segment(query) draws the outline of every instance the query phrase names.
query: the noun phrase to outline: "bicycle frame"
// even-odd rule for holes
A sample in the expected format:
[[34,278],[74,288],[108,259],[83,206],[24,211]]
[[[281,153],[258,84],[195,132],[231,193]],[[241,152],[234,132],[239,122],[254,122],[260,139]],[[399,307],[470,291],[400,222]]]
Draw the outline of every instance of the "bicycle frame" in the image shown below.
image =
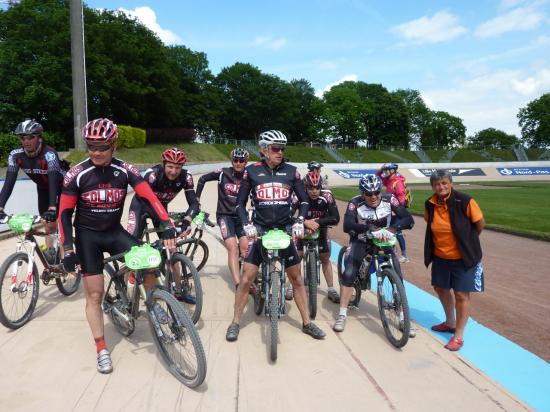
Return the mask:
[[303,239],[303,260],[304,264],[303,270],[304,276],[306,272],[306,257],[309,252],[314,251],[316,261],[317,271],[317,284],[320,285],[320,277],[321,265],[319,255],[319,248],[317,239]]
[[[261,287],[265,297],[264,312],[265,316],[270,316],[269,311],[269,307],[271,296],[270,291],[271,279],[274,272],[279,271],[280,283],[281,296],[284,296],[285,292],[286,274],[286,270],[284,260],[279,257],[279,250],[270,250],[262,249],[262,256],[263,260],[261,266],[262,280]],[[281,265],[281,269],[276,269],[272,272],[268,271],[273,262],[273,258],[278,258]],[[279,307],[278,319],[285,313],[284,301],[283,299]]]

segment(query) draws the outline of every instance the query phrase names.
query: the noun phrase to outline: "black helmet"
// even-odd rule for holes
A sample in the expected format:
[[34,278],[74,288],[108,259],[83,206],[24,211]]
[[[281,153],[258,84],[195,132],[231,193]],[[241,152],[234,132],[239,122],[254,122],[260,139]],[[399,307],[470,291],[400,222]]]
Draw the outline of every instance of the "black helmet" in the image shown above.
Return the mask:
[[20,136],[23,135],[33,135],[38,136],[42,135],[43,131],[43,126],[39,123],[32,119],[27,119],[22,122],[18,124],[15,130],[15,134]]
[[359,187],[360,191],[364,193],[368,193],[379,192],[382,187],[382,183],[378,176],[373,174],[364,174],[359,181]]
[[248,151],[244,149],[239,147],[232,150],[231,155],[230,155],[232,160],[237,159],[243,159],[246,161],[248,161],[249,157],[249,153]]
[[311,171],[315,169],[321,169],[322,166],[323,168],[323,164],[317,161],[310,161],[307,166],[308,170]]

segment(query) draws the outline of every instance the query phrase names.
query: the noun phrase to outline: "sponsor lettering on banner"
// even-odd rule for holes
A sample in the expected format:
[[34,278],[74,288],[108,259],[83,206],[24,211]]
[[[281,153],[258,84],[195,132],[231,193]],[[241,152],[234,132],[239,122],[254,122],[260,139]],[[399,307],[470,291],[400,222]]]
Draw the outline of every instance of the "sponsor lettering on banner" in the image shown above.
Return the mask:
[[523,167],[519,168],[514,167],[510,168],[496,168],[500,175],[505,176],[521,176],[526,175],[530,176],[543,175],[550,175],[550,167]]
[[[453,176],[486,176],[486,175],[481,168],[444,168]],[[439,168],[433,168],[429,169],[409,169],[410,172],[417,177],[429,177]]]
[[375,174],[379,170],[377,169],[336,169],[333,171],[341,177],[347,179],[360,179],[363,175],[368,174]]

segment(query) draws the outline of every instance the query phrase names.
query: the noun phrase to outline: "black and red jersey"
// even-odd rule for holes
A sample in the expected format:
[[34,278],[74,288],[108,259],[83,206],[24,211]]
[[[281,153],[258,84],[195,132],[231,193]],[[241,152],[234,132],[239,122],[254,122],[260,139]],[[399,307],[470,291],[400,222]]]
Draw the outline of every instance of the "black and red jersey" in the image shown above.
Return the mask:
[[237,216],[236,210],[237,196],[244,173],[244,172],[239,173],[234,170],[232,166],[226,168],[218,169],[200,177],[197,186],[196,193],[197,197],[200,197],[205,183],[209,181],[218,181],[218,192],[217,215],[224,215]]
[[26,154],[23,148],[17,148],[10,152],[8,159],[8,164],[5,181],[0,194],[0,208],[4,207],[12,192],[16,181],[19,169],[22,169],[29,178],[36,184],[39,191],[49,191],[49,206],[56,206],[61,187],[62,176],[58,154],[53,148],[42,143],[36,156],[30,157]]
[[149,202],[162,223],[169,225],[170,221],[165,208],[156,197],[150,187],[141,176],[137,168],[121,160],[114,158],[108,166],[96,166],[88,159],[69,170],[64,178],[59,213],[59,231],[63,245],[67,248],[72,248],[72,227],[71,223],[73,212],[76,205],[76,216],[74,222],[75,227],[96,231],[107,232],[119,226],[127,191],[128,185],[133,187],[137,195]]
[[[321,226],[333,226],[338,224],[340,217],[338,209],[334,198],[330,190],[321,190],[319,197],[313,201],[310,197],[309,200],[309,208],[305,219],[314,219]],[[293,213],[299,208],[300,202],[297,196],[293,195],[292,203]]]
[[304,186],[296,167],[284,162],[272,169],[263,160],[246,167],[237,198],[237,213],[243,225],[249,222],[246,207],[247,200],[250,195],[254,212],[253,217],[253,223],[269,228],[283,228],[292,223],[292,194],[295,193],[300,203],[298,215],[305,218],[309,205]]
[[187,215],[193,217],[199,212],[199,205],[195,194],[193,178],[190,172],[183,168],[180,175],[176,180],[169,180],[165,175],[163,165],[159,164],[145,171],[144,178],[149,184],[155,195],[164,206],[167,209],[168,204],[183,190],[185,194],[188,205]]

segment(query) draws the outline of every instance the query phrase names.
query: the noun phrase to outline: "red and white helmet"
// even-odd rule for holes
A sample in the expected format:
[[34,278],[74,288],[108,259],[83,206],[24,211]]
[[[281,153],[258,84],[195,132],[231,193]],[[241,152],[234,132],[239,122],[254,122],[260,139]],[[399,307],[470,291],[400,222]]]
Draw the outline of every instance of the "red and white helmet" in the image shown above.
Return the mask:
[[304,176],[303,181],[304,185],[307,187],[321,188],[323,183],[323,180],[320,174],[317,170],[314,170],[309,172]]
[[184,165],[186,162],[186,157],[185,152],[175,147],[167,149],[162,153],[162,157],[161,155],[163,161],[181,165]]
[[112,121],[106,118],[100,118],[89,121],[83,128],[82,131],[82,138],[88,142],[95,142],[99,143],[112,142],[116,139],[118,135],[117,128],[116,124]]

